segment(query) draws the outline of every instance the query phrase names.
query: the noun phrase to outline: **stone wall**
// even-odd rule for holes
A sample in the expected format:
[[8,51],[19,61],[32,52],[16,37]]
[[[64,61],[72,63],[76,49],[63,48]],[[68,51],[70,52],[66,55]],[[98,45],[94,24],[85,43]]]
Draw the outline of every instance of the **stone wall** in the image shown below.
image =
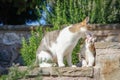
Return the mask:
[[[97,38],[97,43],[95,44],[96,50],[96,66],[92,69],[90,68],[92,76],[82,76],[72,77],[69,79],[73,80],[73,79],[80,80],[115,80],[119,80],[120,78],[119,76],[120,72],[120,54],[119,56],[120,50],[120,24],[109,24],[105,25],[95,24],[90,24],[92,25],[88,25],[93,27],[92,31],[93,33]],[[20,63],[18,64],[23,65],[23,63],[22,59],[20,55],[20,49],[22,44],[21,43],[22,38],[24,37],[28,40],[31,35],[30,32],[31,30],[35,30],[37,28],[34,26],[27,26],[21,25],[13,26],[11,25],[7,26],[8,25],[0,27],[0,74],[3,74],[1,73],[6,72],[7,68],[9,68],[12,64],[13,63]],[[61,80],[68,79],[70,78],[68,77],[70,76],[62,76]],[[48,76],[44,77],[45,80],[48,80]],[[55,80],[58,78],[56,77],[51,77]],[[84,69],[79,69],[82,70],[84,71]],[[67,71],[69,71],[68,68]],[[81,73],[84,74],[84,72]],[[73,70],[72,72],[74,72]],[[50,76],[49,77],[50,79]]]
[[20,49],[22,44],[21,43],[22,38],[25,37],[27,40],[30,36],[30,32],[26,29],[25,31],[25,29],[19,30],[21,29],[16,29],[16,27],[19,27],[17,28],[21,27],[21,28],[26,26],[13,26],[9,25],[10,26],[6,26],[0,27],[0,73],[1,75],[4,71],[5,73],[7,72],[7,68],[8,68],[14,63],[20,63],[18,64],[23,65],[23,61],[20,55]]
[[96,44],[95,42],[96,54],[96,66],[94,67],[100,68],[100,73],[101,75],[100,76],[101,80],[120,80],[120,43],[118,42],[97,42]]
[[89,25],[93,27],[92,31],[93,33],[97,38],[97,42],[120,42],[120,24],[106,24],[108,25],[102,24],[91,24],[93,25]]
[[[78,67],[61,67],[63,68],[59,67],[45,68],[34,68],[33,71],[32,69],[28,75],[29,77],[25,80],[34,80],[36,76],[37,77],[41,75],[38,74],[41,74],[42,76],[42,80],[120,80],[120,42],[96,42],[95,45],[96,51],[96,55],[95,66],[93,67],[82,67],[84,68]],[[19,68],[23,70],[26,69],[28,68],[26,67],[21,67]]]

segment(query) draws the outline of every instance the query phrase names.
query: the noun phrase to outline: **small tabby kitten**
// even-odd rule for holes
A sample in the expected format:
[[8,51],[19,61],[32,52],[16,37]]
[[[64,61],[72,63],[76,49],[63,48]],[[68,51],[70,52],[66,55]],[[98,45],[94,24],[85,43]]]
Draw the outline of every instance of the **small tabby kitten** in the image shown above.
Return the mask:
[[85,42],[82,46],[81,50],[79,54],[79,56],[80,62],[75,66],[81,67],[85,67],[94,66],[95,64],[95,46],[94,45],[96,38],[95,38],[90,34],[85,34],[87,35],[85,41]]

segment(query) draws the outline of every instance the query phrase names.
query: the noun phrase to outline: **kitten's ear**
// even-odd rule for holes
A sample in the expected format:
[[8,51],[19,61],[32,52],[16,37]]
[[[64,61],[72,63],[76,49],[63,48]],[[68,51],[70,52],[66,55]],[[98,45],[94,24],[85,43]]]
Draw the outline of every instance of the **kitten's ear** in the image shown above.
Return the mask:
[[80,23],[83,25],[84,25],[88,24],[89,20],[89,17],[87,17]]

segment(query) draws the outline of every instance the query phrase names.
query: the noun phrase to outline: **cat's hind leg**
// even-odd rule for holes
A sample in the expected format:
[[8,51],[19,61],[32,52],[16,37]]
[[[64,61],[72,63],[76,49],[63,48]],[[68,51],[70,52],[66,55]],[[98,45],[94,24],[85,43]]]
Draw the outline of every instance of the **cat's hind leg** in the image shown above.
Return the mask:
[[52,56],[50,55],[51,54],[45,51],[41,51],[37,56],[38,56],[39,63],[39,67],[52,67],[53,59],[52,61]]

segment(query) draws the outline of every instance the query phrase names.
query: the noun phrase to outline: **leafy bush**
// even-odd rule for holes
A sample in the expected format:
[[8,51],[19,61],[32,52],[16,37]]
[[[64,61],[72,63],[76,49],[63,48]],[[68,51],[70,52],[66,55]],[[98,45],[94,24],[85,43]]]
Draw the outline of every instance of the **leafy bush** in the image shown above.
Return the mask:
[[90,23],[104,23],[102,24],[109,23],[119,23],[120,21],[120,0],[53,0],[53,3],[55,3],[51,5],[48,1],[48,3],[52,9],[50,13],[48,10],[45,10],[47,13],[48,18],[47,19],[48,23],[55,25],[67,24],[76,23],[81,21],[87,16],[91,17],[90,18]]
[[[28,67],[24,70],[20,69],[22,70],[19,69],[19,65],[13,65],[9,70],[9,74],[7,75],[2,75],[0,79],[1,80],[22,80],[20,79],[25,80],[28,76],[29,72],[35,68],[34,66],[30,66]],[[40,75],[34,78],[36,80],[42,80],[42,76],[40,74],[42,73],[37,74]]]
[[24,61],[24,65],[32,65],[30,64],[34,63],[36,56],[36,51],[38,47],[41,40],[43,34],[42,31],[42,27],[39,27],[36,31],[32,31],[31,34],[31,38],[30,36],[29,40],[25,40],[25,38],[23,38],[22,43],[21,55],[22,55]]

